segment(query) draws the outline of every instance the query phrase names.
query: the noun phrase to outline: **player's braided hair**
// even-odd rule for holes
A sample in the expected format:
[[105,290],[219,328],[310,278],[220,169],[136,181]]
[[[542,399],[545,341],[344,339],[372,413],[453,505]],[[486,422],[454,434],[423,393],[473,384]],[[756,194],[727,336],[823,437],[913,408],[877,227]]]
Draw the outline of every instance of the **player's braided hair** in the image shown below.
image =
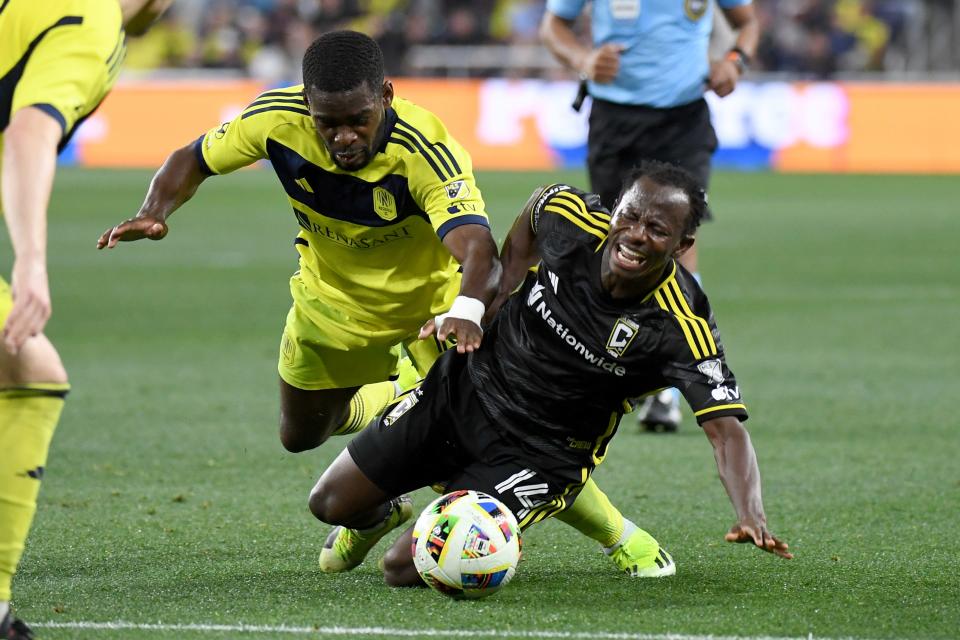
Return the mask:
[[327,92],[338,92],[351,90],[365,82],[375,92],[379,92],[384,80],[384,67],[382,51],[376,41],[364,34],[354,31],[343,30],[328,32],[317,38],[309,47],[303,56],[302,69],[305,88]]
[[645,176],[658,184],[678,188],[686,194],[690,203],[690,211],[684,229],[684,235],[693,235],[703,219],[707,208],[706,192],[695,177],[688,171],[679,166],[664,162],[652,160],[646,160],[628,174],[624,180],[621,193],[626,192],[636,181]]

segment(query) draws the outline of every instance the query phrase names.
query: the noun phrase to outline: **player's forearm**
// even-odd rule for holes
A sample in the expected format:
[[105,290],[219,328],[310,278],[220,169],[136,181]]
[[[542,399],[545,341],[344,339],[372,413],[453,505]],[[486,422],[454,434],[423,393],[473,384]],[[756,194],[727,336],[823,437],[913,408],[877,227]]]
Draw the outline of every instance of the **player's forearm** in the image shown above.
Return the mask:
[[530,210],[543,188],[539,188],[530,198],[505,239],[501,251],[500,260],[502,265],[503,273],[499,289],[501,296],[507,296],[519,286],[529,269],[538,263],[540,258],[537,248],[536,238],[531,228],[530,219]]
[[760,474],[755,452],[748,433],[736,419],[730,418],[718,420],[733,420],[724,429],[708,434],[714,447],[715,458],[721,481],[740,520],[751,519],[761,522],[766,522],[762,503]]
[[175,211],[193,196],[202,182],[209,176],[202,171],[192,143],[173,152],[167,159],[152,179],[148,192],[138,214],[138,217],[150,217],[164,221]]
[[579,41],[572,28],[572,23],[547,12],[544,16],[540,26],[540,36],[543,43],[559,61],[567,67],[579,73],[583,73],[585,62],[591,50],[590,48]]
[[46,214],[56,166],[57,145],[62,135],[62,130],[58,122],[45,113],[33,108],[25,108],[16,112],[4,133],[3,172],[0,190],[4,214],[10,235],[15,256],[20,260],[31,259],[45,265],[47,229]]
[[760,34],[760,26],[752,5],[745,5],[724,11],[731,28],[737,31],[737,35],[734,47],[740,50],[751,59],[755,57],[759,42]]
[[495,243],[488,233],[486,238],[480,237],[473,239],[461,263],[463,271],[462,275],[460,295],[476,299],[482,301],[485,307],[489,307],[497,293],[502,273],[501,265],[497,252]]

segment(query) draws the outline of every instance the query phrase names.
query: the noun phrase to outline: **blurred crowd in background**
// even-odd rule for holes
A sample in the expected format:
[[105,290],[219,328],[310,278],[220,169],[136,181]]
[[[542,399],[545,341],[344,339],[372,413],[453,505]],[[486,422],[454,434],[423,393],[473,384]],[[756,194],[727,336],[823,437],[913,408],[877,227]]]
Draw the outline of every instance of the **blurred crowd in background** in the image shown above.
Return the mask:
[[[384,51],[389,76],[555,76],[562,72],[538,42],[537,28],[545,7],[545,0],[177,0],[172,11],[143,39],[130,43],[127,68],[143,71],[176,68],[227,70],[269,82],[297,82],[302,53],[318,33],[337,28],[357,29],[376,37]],[[868,72],[891,73],[955,68],[959,0],[753,0],[764,34],[752,70],[818,79]]]

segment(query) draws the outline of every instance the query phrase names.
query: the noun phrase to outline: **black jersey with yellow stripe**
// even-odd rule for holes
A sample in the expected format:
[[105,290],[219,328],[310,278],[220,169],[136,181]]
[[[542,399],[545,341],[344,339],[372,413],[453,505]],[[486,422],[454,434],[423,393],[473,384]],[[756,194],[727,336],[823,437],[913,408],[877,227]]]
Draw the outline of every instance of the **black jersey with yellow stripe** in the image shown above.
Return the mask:
[[125,54],[125,39],[119,3],[102,0],[50,0],[42,2],[27,0],[0,0],[0,133],[6,128],[15,112],[24,107],[35,107],[45,112],[60,124],[63,131],[59,149],[64,147],[81,122],[96,109],[115,83]]
[[543,191],[530,215],[542,261],[502,309],[485,336],[481,348],[471,356],[470,373],[482,404],[496,425],[519,438],[532,449],[565,461],[593,466],[600,463],[629,400],[671,386],[679,388],[701,422],[719,416],[747,417],[736,380],[727,366],[720,337],[706,296],[689,272],[671,262],[660,285],[643,298],[625,302],[611,298],[600,286],[600,267],[611,216],[600,204],[599,198],[566,185],[554,185]]

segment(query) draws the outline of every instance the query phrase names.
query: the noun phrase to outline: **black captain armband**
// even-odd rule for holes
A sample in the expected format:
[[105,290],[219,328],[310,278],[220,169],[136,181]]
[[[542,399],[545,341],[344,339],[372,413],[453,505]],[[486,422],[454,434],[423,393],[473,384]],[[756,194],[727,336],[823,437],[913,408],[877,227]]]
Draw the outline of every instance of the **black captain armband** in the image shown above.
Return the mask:
[[744,75],[748,69],[750,64],[750,58],[743,50],[738,47],[734,47],[726,54],[725,59],[734,63],[740,76]]

